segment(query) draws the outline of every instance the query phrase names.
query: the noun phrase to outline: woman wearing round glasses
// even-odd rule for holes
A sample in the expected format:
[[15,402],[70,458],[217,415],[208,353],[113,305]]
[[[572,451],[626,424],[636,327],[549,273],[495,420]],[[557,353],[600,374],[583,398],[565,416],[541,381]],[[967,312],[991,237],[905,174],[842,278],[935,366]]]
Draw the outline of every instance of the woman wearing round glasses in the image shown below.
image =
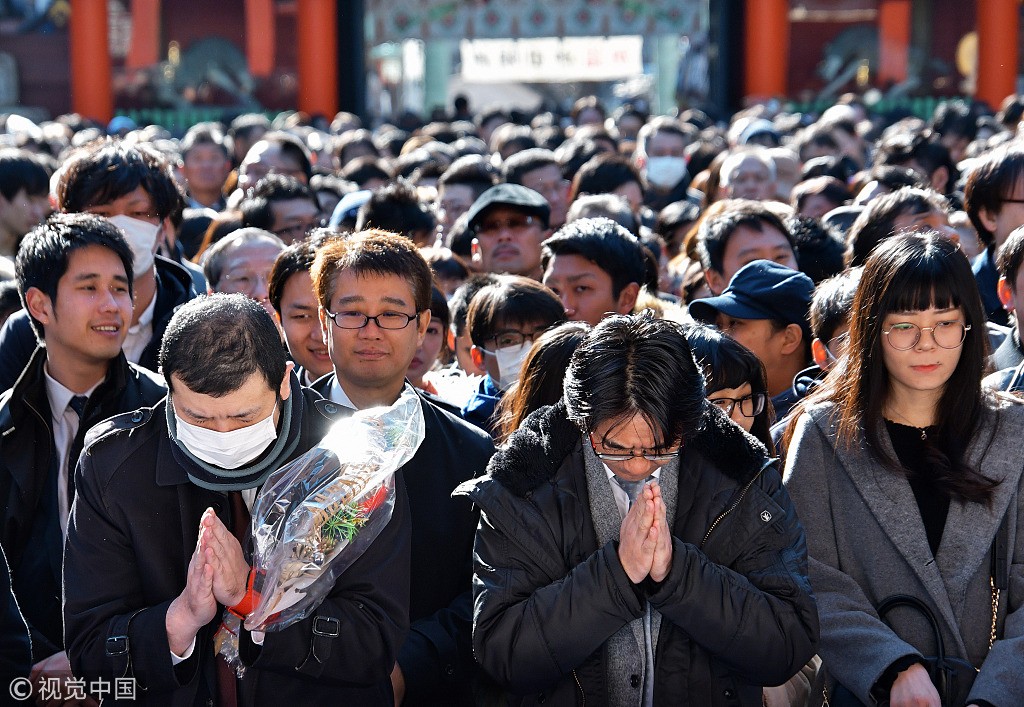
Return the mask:
[[[1024,704],[1024,633],[1020,603],[1024,536],[1018,531],[1022,466],[1019,449],[1024,429],[1024,406],[984,393],[980,384],[986,350],[984,314],[969,264],[953,243],[935,233],[898,235],[881,243],[868,258],[854,301],[847,354],[789,429],[786,481],[807,531],[811,581],[818,603],[821,631],[819,652],[830,676],[831,704],[940,705],[940,693],[927,668],[940,649],[924,610],[900,607],[881,617],[877,607],[895,595],[910,596],[933,613],[946,656],[969,663],[949,688],[948,704],[989,705]],[[1010,532],[999,531],[1005,516]]]

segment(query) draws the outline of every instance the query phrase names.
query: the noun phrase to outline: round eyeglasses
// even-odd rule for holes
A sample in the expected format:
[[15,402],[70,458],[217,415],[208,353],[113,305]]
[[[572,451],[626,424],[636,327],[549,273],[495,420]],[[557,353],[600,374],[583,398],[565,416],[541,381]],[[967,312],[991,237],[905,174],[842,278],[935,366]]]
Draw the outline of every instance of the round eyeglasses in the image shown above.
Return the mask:
[[897,323],[883,332],[890,346],[897,350],[908,350],[915,347],[919,342],[924,331],[930,331],[937,346],[946,349],[955,349],[962,345],[971,326],[957,320],[940,322],[931,327],[920,327],[914,323],[906,322]]
[[366,327],[371,319],[380,329],[391,330],[400,330],[406,328],[408,324],[417,318],[419,313],[411,315],[401,312],[389,311],[373,316],[366,315],[362,313],[353,311],[343,311],[334,313],[326,311],[327,316],[333,321],[336,326],[342,329],[360,329]]
[[738,406],[740,412],[744,417],[751,418],[755,417],[763,412],[765,408],[767,397],[766,393],[751,393],[753,394],[740,398],[718,397],[709,398],[709,403],[715,406],[724,412],[727,416],[731,416],[734,409]]

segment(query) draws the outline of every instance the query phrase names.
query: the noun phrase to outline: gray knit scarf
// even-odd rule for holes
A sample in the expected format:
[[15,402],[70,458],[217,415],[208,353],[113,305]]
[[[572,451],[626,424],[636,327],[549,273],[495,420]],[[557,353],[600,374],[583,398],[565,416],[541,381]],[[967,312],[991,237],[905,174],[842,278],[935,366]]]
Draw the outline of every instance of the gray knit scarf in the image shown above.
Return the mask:
[[[644,630],[644,618],[640,617],[625,625],[606,642],[607,658],[607,680],[609,707],[637,707],[643,704],[646,681],[654,679],[645,675]],[[589,507],[600,547],[618,538],[622,521],[604,465],[585,439],[582,445],[589,498]],[[658,480],[667,511],[667,523],[671,529],[674,523],[678,488],[679,458],[662,466]],[[652,645],[656,650],[661,622],[661,614],[652,608]],[[631,675],[641,676],[641,687],[633,687],[630,680]]]

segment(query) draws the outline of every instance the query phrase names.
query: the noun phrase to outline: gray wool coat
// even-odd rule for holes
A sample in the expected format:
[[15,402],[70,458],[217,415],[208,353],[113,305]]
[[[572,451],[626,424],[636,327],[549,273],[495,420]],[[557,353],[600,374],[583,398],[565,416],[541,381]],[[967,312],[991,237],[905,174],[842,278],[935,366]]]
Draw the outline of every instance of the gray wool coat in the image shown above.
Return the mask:
[[[811,582],[817,598],[821,630],[819,653],[830,674],[868,704],[871,687],[895,661],[906,656],[937,654],[929,625],[911,610],[899,609],[889,615],[895,631],[881,622],[873,607],[891,594],[910,594],[929,603],[940,624],[947,654],[969,661],[980,670],[966,703],[982,699],[996,705],[1024,705],[1024,611],[1020,610],[1024,589],[1024,516],[1021,512],[1024,452],[1024,405],[1002,399],[994,402],[968,454],[970,462],[989,478],[1001,480],[990,505],[952,501],[937,557],[933,557],[913,493],[906,478],[883,467],[868,451],[862,436],[851,449],[837,447],[833,405],[828,403],[813,406],[799,418],[788,452],[784,480],[806,530]],[[1010,585],[999,599],[998,624],[1000,640],[988,651],[992,612],[990,583],[992,543],[1004,514],[1009,519]],[[884,428],[880,439],[890,445]]]

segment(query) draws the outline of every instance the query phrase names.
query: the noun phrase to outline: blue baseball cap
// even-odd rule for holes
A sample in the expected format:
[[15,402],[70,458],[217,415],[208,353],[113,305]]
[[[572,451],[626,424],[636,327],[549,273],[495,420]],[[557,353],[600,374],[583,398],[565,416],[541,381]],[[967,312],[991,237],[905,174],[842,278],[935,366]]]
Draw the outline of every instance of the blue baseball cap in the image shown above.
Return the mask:
[[814,288],[814,282],[805,274],[768,260],[756,260],[746,265],[736,272],[726,289],[719,296],[700,299],[691,302],[687,311],[697,320],[714,324],[718,311],[738,319],[770,319],[801,326],[806,336],[810,335],[808,316]]

